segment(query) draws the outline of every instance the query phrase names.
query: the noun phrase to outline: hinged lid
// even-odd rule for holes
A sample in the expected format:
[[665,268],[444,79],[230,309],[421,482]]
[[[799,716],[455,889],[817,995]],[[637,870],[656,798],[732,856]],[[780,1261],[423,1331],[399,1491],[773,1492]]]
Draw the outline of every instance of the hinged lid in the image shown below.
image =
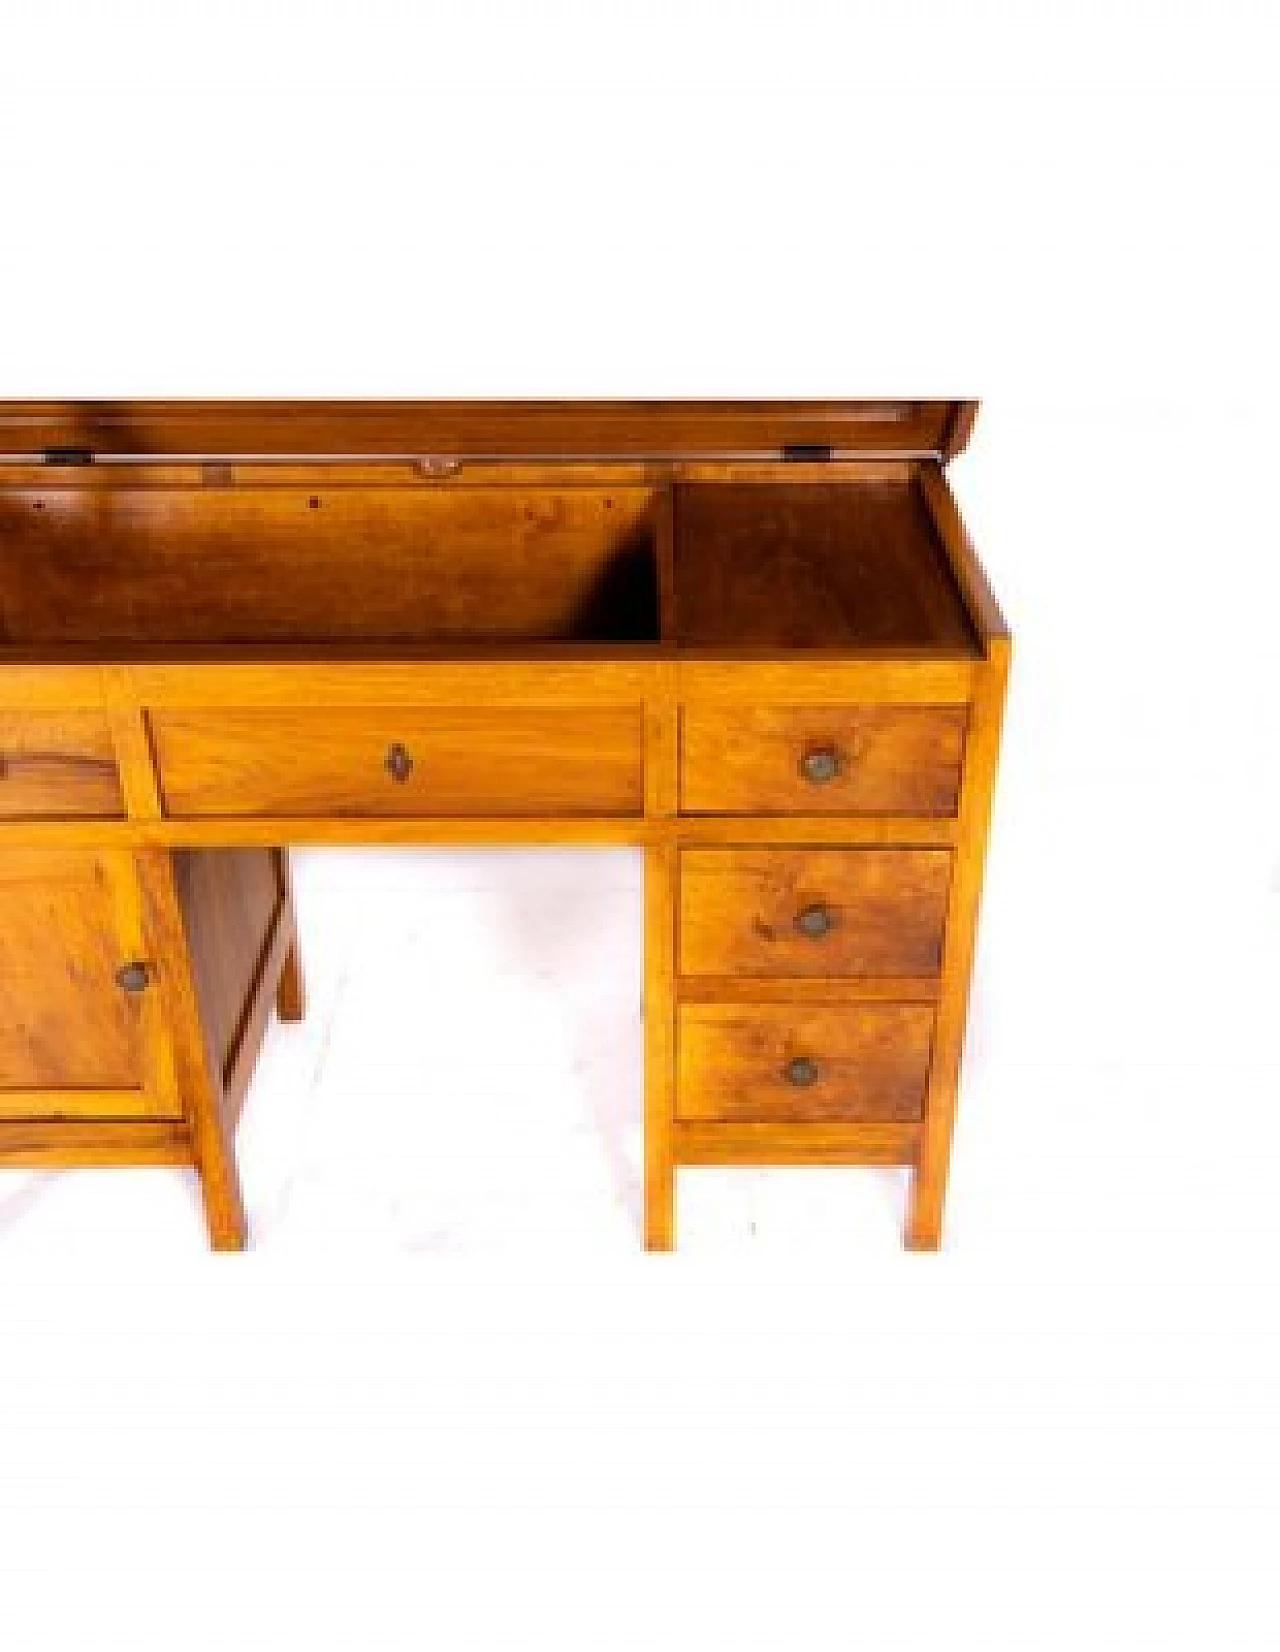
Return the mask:
[[978,404],[973,401],[498,401],[154,400],[150,401],[0,402],[0,458],[44,458],[54,463],[109,459],[182,458],[415,458],[425,455],[542,459],[680,457],[779,457],[814,459],[875,455],[936,456],[944,462],[966,445]]

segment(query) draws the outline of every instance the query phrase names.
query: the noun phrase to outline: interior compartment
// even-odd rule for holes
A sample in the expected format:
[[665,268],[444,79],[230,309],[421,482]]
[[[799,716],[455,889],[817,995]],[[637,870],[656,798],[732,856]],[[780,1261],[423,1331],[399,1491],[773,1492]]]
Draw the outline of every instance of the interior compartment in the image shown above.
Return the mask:
[[303,478],[233,475],[233,466],[208,465],[176,481],[160,467],[98,464],[0,483],[0,645],[21,650],[179,646],[377,648],[445,645],[676,644],[695,649],[830,649],[851,652],[979,654],[979,647],[928,504],[913,473],[790,479],[783,464],[755,480],[560,480],[544,467],[540,480],[368,480],[336,462]]
[[677,485],[675,496],[676,640],[689,647],[746,646],[979,652],[978,644],[927,503],[916,482],[908,479],[823,482],[700,482]]
[[642,486],[363,486],[335,479],[332,485],[164,485],[95,467],[92,479],[8,488],[0,494],[0,639],[13,646],[221,644],[646,643],[660,638],[654,489]]

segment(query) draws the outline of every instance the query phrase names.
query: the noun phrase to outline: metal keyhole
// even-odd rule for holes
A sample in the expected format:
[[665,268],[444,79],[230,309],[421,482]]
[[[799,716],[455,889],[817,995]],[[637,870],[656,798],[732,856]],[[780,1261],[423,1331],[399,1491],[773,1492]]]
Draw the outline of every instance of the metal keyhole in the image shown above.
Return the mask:
[[389,747],[385,761],[385,768],[395,782],[402,784],[406,782],[413,767],[413,760],[408,750],[403,744],[396,742]]

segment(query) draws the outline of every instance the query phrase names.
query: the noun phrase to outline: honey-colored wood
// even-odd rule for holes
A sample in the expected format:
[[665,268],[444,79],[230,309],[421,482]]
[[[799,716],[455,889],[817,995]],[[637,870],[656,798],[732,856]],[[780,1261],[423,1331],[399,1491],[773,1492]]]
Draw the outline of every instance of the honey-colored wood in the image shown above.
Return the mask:
[[288,1023],[302,1022],[306,1013],[306,991],[297,930],[296,903],[294,898],[290,859],[288,850],[277,850],[277,865],[285,921],[282,925],[284,952],[276,994],[276,1009],[281,1021]]
[[162,811],[154,758],[145,716],[141,709],[128,703],[126,688],[123,692],[112,672],[108,713],[110,729],[130,817],[136,821],[152,821],[160,818]]
[[[513,654],[479,649],[443,653],[377,649],[348,657],[339,651],[208,649],[184,652],[179,664],[157,656],[140,660],[126,667],[133,701],[150,709],[221,710],[328,708],[457,708],[518,711],[640,706],[653,690],[662,661],[631,649],[530,650]],[[0,682],[7,699],[11,668],[0,659]],[[967,700],[971,691],[971,673],[965,673],[958,698]]]
[[730,836],[735,844],[948,846],[958,839],[956,822],[942,818],[910,817],[798,816],[734,817],[728,827],[724,816],[616,815],[612,816],[450,816],[428,817],[318,816],[281,818],[217,816],[141,822],[0,822],[0,847],[84,848],[273,846],[285,835],[292,846],[473,844],[484,845],[642,846],[664,842],[717,845]]
[[184,1122],[149,1120],[0,1120],[0,1168],[25,1169],[52,1169],[86,1167],[183,1166],[193,1163],[191,1137]]
[[[948,816],[956,812],[967,714],[963,707],[867,706],[862,707],[718,706],[689,707],[683,714],[681,736],[682,805],[687,811],[704,813],[865,813]],[[829,753],[837,771],[828,778],[815,779],[806,773],[806,758]]]
[[[669,1251],[675,1244],[675,1168],[670,1139],[675,1113],[676,1010],[675,999],[676,850],[673,838],[651,842],[644,855],[644,958],[643,991],[644,1049],[644,1147],[643,1242],[648,1251]],[[673,668],[664,667],[655,672],[645,704],[645,806],[650,819],[671,827],[678,804],[678,719]]]
[[[913,1170],[906,1242],[922,1249],[939,1243],[1009,636],[942,469],[970,437],[976,403],[0,403],[0,987],[0,1165],[194,1164],[215,1246],[239,1249],[247,1233],[231,1142],[272,1007],[294,1020],[305,1006],[286,847],[297,844],[635,844],[645,851],[645,1245],[674,1245],[677,1166],[790,1164],[897,1165]],[[146,964],[144,990],[124,994],[115,973],[128,960]]]
[[[919,1005],[801,1006],[791,1003],[683,1005],[679,1016],[677,1117],[682,1120],[810,1122],[919,1121],[922,1116],[934,1016],[931,1008]],[[806,1081],[798,1085],[789,1075],[799,1063]]]
[[908,1166],[914,1163],[921,1127],[908,1123],[880,1122],[804,1124],[749,1121],[729,1124],[701,1121],[678,1121],[672,1136],[677,1165],[769,1166],[826,1165]]
[[[680,856],[679,968],[683,975],[840,976],[929,976],[939,971],[951,860],[948,850],[751,849],[685,849]],[[827,913],[828,929],[818,937],[802,931],[801,915],[816,907]]]
[[833,977],[685,976],[676,983],[681,1004],[761,1004],[783,999],[790,1005],[814,1004],[823,1005],[874,1003],[911,1004],[934,1004],[942,995],[941,977],[882,976],[868,977]]
[[735,845],[792,843],[810,845],[909,847],[950,846],[957,838],[957,826],[952,818],[888,815],[877,816],[774,814],[754,818],[735,814],[731,821],[719,816],[683,816],[675,827],[681,842],[687,845],[716,845],[730,838]]
[[146,917],[161,962],[157,983],[165,1006],[175,1065],[200,1184],[211,1244],[215,1250],[240,1250],[248,1237],[242,1197],[231,1145],[231,1133],[223,1117],[219,1077],[210,1065],[184,929],[178,884],[171,856],[160,850],[140,850],[137,861]]
[[30,850],[0,853],[0,1090],[34,1091],[101,1090],[138,1092],[135,1114],[155,1110],[143,1095],[146,1074],[142,1050],[141,995],[128,995],[115,982],[116,971],[136,956],[119,926],[114,881],[121,871],[110,853]]
[[849,453],[941,453],[956,426],[956,401],[546,401],[316,401],[0,402],[0,454],[36,454],[48,448],[83,448],[114,456],[497,455],[508,457],[779,453],[783,448],[821,445]]
[[141,867],[136,855],[111,855],[106,862],[116,926],[124,958],[145,964],[146,988],[137,995],[144,1088],[155,1100],[154,1113],[175,1120],[184,1116],[185,1111],[163,994],[156,986],[172,966],[149,920],[142,884]]
[[168,1109],[156,1094],[142,1087],[112,1089],[81,1087],[67,1088],[39,1087],[28,1089],[0,1088],[0,1118],[24,1120],[53,1119],[123,1120],[171,1116]]
[[53,817],[123,817],[125,809],[108,723],[101,712],[72,710],[46,713],[0,711],[0,819],[33,819]]
[[152,711],[150,725],[168,815],[243,816],[546,814],[640,813],[643,808],[643,725],[639,709],[534,710],[334,708],[201,713]]
[[950,1163],[979,904],[1010,655],[1008,640],[1002,638],[991,641],[989,675],[983,693],[974,705],[961,801],[962,844],[957,853],[948,909],[943,974],[946,989],[938,1008],[934,1049],[918,1165],[913,1178],[906,1228],[906,1243],[913,1249],[936,1249],[941,1242],[944,1204]]
[[280,874],[280,857],[273,849],[181,852],[173,857],[174,879],[181,907],[194,988],[199,1005],[208,1069],[220,1085],[224,1127],[233,1131],[293,935],[292,920]]
[[677,689],[683,706],[707,702],[737,705],[820,705],[882,704],[965,705],[973,698],[980,671],[979,661],[928,656],[896,658],[868,649],[845,659],[817,651],[770,659],[757,651],[721,650],[721,658],[695,657],[692,651],[681,651],[677,665]]
[[634,488],[433,488],[131,487],[126,474],[109,490],[64,484],[55,471],[41,485],[0,493],[0,608],[7,642],[45,646],[66,644],[409,643],[417,641],[657,641],[658,592],[651,491]]
[[645,1059],[644,1122],[644,1242],[647,1250],[671,1250],[675,1241],[675,1175],[672,1143],[675,1109],[675,1068],[676,1052],[674,962],[676,851],[668,846],[649,847],[645,855],[645,947],[644,994]]
[[274,847],[285,837],[291,846],[456,845],[469,842],[477,846],[625,846],[672,840],[682,823],[634,814],[605,817],[564,815],[452,816],[353,816],[210,816],[148,822],[85,822],[75,832],[58,822],[23,823],[19,831],[0,821],[0,846],[56,848],[87,846],[106,848],[159,847]]
[[763,484],[685,485],[676,489],[675,514],[677,639],[690,646],[835,647],[853,649],[877,645],[903,651],[932,646],[962,654],[974,652],[974,637],[924,501],[914,485],[886,483],[811,485]]
[[920,469],[919,486],[973,625],[990,656],[990,644],[1010,639],[1008,629],[988,580],[974,549],[943,471],[938,465],[925,464]]
[[941,1242],[978,915],[1004,704],[1011,661],[1011,643],[1008,628],[940,467],[924,465],[920,484],[972,621],[982,641],[986,660],[975,686],[960,803],[958,849],[948,911],[943,976],[945,989],[939,1008],[919,1162],[913,1178],[905,1231],[906,1245],[917,1250],[935,1250]]

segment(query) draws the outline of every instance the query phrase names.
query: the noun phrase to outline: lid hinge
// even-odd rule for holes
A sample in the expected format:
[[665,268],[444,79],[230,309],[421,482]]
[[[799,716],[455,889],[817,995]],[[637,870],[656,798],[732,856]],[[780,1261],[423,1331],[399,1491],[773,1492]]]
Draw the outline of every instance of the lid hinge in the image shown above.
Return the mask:
[[787,443],[781,449],[782,458],[787,461],[806,462],[828,462],[834,458],[834,449],[830,444],[814,443]]
[[45,448],[42,455],[43,463],[47,465],[72,466],[88,465],[94,462],[94,451],[86,447],[71,446],[54,446]]

